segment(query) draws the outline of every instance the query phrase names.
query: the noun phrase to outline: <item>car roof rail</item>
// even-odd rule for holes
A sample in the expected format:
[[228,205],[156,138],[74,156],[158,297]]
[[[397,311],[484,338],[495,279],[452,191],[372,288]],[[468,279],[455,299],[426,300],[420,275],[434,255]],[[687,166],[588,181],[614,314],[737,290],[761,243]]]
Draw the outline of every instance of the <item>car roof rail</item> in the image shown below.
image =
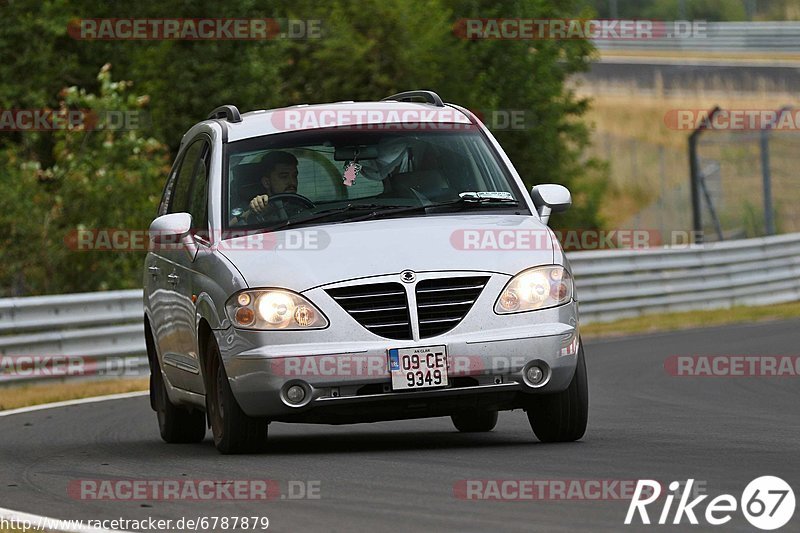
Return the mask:
[[242,122],[242,117],[237,107],[233,105],[223,105],[215,109],[209,114],[208,119],[224,119],[232,123]]
[[381,101],[391,101],[412,102],[416,99],[423,98],[425,102],[433,105],[437,107],[444,107],[444,102],[438,94],[432,91],[426,90],[413,90],[411,91],[407,91],[395,94],[382,99]]

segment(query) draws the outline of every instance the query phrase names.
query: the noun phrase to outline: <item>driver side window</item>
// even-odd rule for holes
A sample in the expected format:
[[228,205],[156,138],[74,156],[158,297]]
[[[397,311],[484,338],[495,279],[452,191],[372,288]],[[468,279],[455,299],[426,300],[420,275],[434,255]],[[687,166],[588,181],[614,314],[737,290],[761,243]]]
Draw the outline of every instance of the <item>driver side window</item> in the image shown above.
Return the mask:
[[204,139],[198,139],[191,144],[186,150],[179,168],[177,172],[176,180],[173,184],[170,199],[168,213],[189,212],[189,193],[196,167],[200,161],[207,143]]

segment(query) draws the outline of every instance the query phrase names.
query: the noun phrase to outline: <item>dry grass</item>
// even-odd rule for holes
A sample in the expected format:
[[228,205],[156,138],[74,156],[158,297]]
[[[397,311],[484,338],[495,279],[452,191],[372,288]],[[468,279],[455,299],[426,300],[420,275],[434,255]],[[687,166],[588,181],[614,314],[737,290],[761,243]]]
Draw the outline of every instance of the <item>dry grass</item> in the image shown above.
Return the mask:
[[89,397],[148,390],[148,378],[138,378],[134,379],[98,381],[83,381],[72,383],[32,384],[0,388],[0,410],[5,410],[28,406]]
[[595,94],[583,93],[591,99],[591,108],[587,117],[596,133],[608,133],[613,135],[685,150],[689,131],[670,129],[665,122],[665,116],[670,110],[683,109],[712,109],[716,104],[725,109],[778,109],[785,104],[790,104],[798,99],[796,95],[781,95],[747,96],[707,94],[668,96],[640,95],[635,98],[625,94]]
[[727,309],[681,312],[652,315],[615,321],[606,323],[595,323],[581,326],[581,334],[585,339],[607,337],[688,329],[700,327],[779,320],[795,319],[800,318],[800,302],[787,303],[768,306],[738,306]]

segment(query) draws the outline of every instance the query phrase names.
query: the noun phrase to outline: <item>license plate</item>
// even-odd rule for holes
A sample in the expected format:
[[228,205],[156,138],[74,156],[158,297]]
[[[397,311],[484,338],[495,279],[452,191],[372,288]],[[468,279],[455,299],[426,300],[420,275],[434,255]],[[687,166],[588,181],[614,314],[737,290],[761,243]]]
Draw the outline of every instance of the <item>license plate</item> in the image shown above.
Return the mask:
[[407,390],[448,386],[446,346],[440,346],[394,349],[389,349],[389,365],[393,390]]

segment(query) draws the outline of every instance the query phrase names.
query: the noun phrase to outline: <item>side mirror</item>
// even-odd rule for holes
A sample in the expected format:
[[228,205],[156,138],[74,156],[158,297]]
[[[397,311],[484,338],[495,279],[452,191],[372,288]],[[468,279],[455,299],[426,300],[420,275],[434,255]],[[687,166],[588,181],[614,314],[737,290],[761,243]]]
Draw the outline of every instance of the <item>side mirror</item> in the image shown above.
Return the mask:
[[150,251],[157,250],[169,250],[184,249],[189,256],[190,260],[193,262],[197,255],[198,249],[191,232],[192,228],[192,217],[190,213],[181,212],[159,216],[152,222],[149,229],[150,247]]
[[192,222],[192,216],[188,213],[174,213],[157,217],[151,224],[149,230],[151,242],[158,243],[176,243],[181,242],[182,237],[191,232]]
[[571,195],[568,189],[562,185],[554,184],[543,184],[532,187],[531,192],[532,200],[543,223],[548,224],[550,214],[565,211],[571,206]]

